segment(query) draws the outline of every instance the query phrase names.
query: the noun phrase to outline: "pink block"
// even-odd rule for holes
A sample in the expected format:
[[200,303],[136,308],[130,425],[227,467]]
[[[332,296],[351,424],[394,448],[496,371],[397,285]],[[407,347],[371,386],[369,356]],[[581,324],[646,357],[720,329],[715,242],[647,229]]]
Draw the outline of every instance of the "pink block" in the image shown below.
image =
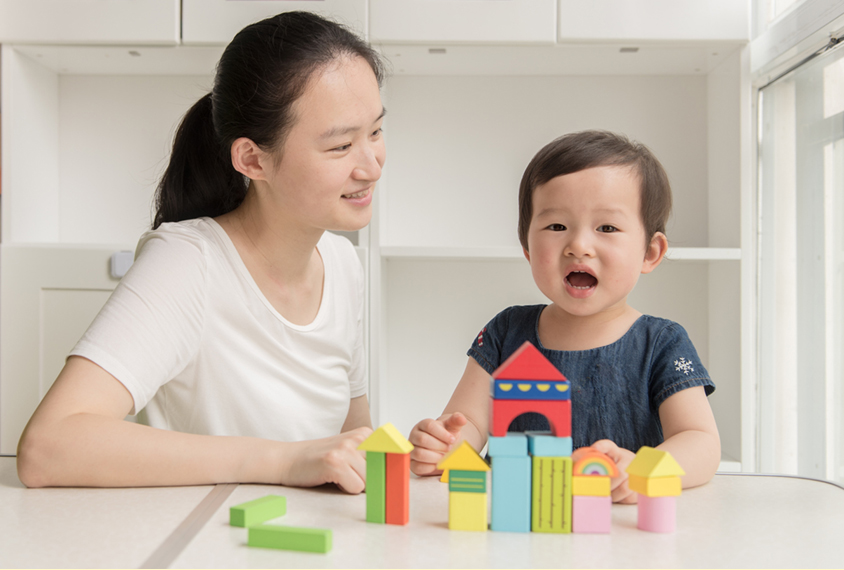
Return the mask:
[[652,532],[663,533],[674,533],[676,526],[676,505],[674,496],[650,497],[640,494],[638,498],[638,521],[637,525],[639,529]]
[[573,496],[572,513],[572,532],[577,533],[609,533],[611,526],[611,514],[612,500],[610,496],[581,496],[577,495]]

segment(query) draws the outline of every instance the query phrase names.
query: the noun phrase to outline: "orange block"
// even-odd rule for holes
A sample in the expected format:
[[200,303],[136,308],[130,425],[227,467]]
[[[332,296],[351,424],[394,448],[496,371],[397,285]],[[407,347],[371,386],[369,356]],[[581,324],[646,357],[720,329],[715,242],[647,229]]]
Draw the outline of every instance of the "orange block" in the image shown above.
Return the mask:
[[386,516],[385,520],[386,524],[405,525],[409,523],[409,489],[410,467],[410,454],[386,453]]

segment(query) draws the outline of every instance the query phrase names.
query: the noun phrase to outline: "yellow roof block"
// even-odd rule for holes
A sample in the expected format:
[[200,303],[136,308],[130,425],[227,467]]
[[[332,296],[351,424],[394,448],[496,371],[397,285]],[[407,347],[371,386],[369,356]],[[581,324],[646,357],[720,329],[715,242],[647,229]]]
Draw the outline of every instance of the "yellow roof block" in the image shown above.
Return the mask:
[[358,449],[365,451],[401,454],[409,454],[415,447],[390,423],[386,423],[373,432],[370,436],[359,445]]
[[685,475],[684,471],[674,459],[669,452],[646,446],[644,446],[639,449],[634,459],[626,468],[626,472],[631,475],[644,478],[661,477],[672,477]]
[[489,471],[490,467],[467,441],[464,441],[454,449],[447,454],[437,465],[438,469],[458,470],[473,471]]

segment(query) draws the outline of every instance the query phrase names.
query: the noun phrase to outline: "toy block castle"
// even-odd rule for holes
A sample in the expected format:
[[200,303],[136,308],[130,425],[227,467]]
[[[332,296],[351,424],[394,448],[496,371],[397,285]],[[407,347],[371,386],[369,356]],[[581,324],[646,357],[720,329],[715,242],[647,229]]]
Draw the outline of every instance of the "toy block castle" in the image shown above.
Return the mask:
[[674,532],[676,525],[676,509],[675,498],[681,494],[682,486],[680,476],[686,474],[669,452],[645,446],[639,449],[634,459],[627,468],[629,489],[639,493],[637,528],[652,532],[667,533]]
[[449,529],[454,530],[487,531],[487,496],[486,473],[491,468],[467,441],[463,441],[440,461],[437,467],[441,469],[447,469],[449,473]]
[[409,523],[409,497],[410,453],[414,447],[390,422],[380,427],[361,443],[358,449],[366,452],[367,478],[366,499],[367,522],[405,525]]

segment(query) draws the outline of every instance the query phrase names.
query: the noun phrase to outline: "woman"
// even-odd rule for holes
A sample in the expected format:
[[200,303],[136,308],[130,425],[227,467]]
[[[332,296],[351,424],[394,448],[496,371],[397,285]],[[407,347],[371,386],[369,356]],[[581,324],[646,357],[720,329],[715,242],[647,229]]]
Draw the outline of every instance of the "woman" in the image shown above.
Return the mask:
[[[190,108],[176,133],[170,163],[159,185],[154,229],[141,237],[135,263],[77,346],[25,429],[18,448],[18,475],[26,486],[142,486],[246,482],[309,486],[332,482],[351,494],[365,487],[365,461],[356,446],[372,431],[366,389],[362,331],[363,273],[351,243],[325,230],[357,231],[370,221],[372,193],[385,159],[380,92],[383,65],[371,47],[343,27],[307,12],[289,12],[246,27],[234,38],[220,59],[212,91]],[[143,410],[146,425],[122,421],[126,414]]]

